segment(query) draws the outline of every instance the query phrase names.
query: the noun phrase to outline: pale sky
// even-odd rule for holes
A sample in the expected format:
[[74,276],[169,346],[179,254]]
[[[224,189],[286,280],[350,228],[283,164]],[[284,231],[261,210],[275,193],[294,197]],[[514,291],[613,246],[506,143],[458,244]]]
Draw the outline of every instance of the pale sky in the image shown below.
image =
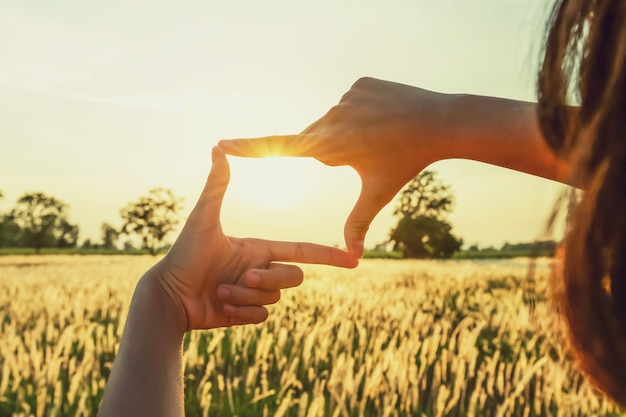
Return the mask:
[[[119,209],[156,186],[166,186],[185,199],[186,213],[192,208],[210,167],[210,150],[219,139],[297,133],[324,114],[360,76],[371,76],[450,93],[462,92],[529,100],[535,100],[535,78],[545,19],[550,6],[545,0],[404,0],[356,1],[332,0],[298,1],[258,0],[181,2],[137,0],[31,2],[4,0],[0,6],[0,189],[4,194],[0,210],[5,213],[24,192],[43,191],[70,204],[69,219],[81,226],[81,239],[99,240],[101,222],[120,224]],[[232,180],[222,215],[225,231],[233,235],[309,241],[343,246],[343,223],[359,192],[359,179],[348,167],[329,168],[312,159],[258,160],[231,158]],[[560,187],[555,183],[499,168],[466,161],[447,161],[431,166],[456,192],[457,205],[451,219],[455,231],[467,244],[496,245],[538,238]],[[385,241],[394,222],[389,205],[373,222],[365,247]]]

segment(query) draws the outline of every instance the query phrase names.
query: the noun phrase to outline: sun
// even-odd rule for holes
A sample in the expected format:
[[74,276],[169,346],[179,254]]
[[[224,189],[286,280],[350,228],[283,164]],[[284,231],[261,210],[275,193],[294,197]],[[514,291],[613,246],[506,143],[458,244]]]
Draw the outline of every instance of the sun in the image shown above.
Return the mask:
[[315,160],[308,158],[284,157],[267,157],[263,158],[229,158],[231,169],[231,180],[228,192],[233,198],[252,207],[266,209],[282,209],[305,205],[312,200],[318,188],[314,176],[313,164],[318,164]]

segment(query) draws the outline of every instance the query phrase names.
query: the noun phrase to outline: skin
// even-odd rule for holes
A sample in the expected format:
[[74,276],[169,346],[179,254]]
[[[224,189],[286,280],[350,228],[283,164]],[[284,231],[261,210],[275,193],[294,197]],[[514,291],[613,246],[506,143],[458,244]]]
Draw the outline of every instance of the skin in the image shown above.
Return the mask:
[[[299,285],[303,278],[299,267],[281,262],[320,263],[349,268],[356,266],[363,251],[363,242],[370,222],[410,179],[435,161],[453,158],[469,159],[505,167],[559,181],[569,182],[569,164],[556,158],[546,145],[536,123],[536,104],[489,97],[441,94],[405,85],[369,78],[359,79],[328,113],[299,134],[247,139],[222,140],[213,153],[213,165],[205,187],[181,234],[169,253],[140,279],[132,300],[119,351],[106,387],[99,416],[184,416],[182,381],[182,339],[186,331],[261,322],[267,318],[266,305],[279,301],[281,289]],[[309,243],[294,243],[232,238],[223,234],[219,218],[221,204],[229,179],[228,164],[223,152],[238,156],[261,157],[271,155],[302,156],[313,157],[328,165],[349,165],[360,175],[362,182],[361,194],[347,220],[344,231],[348,252]]]
[[545,143],[536,119],[536,104],[498,98],[458,94],[442,94],[407,85],[369,78],[363,78],[358,80],[330,111],[299,134],[273,136],[250,139],[233,139],[220,141],[219,146],[230,155],[252,157],[275,155],[312,157],[330,166],[349,165],[358,173],[362,182],[361,193],[345,224],[344,233],[348,251],[357,258],[362,256],[364,239],[370,224],[379,211],[390,202],[406,183],[430,164],[440,160],[456,158],[473,160],[504,167],[567,183],[570,176],[568,162],[557,159]]
[[281,289],[297,286],[302,282],[303,272],[298,266],[281,262],[315,263],[352,268],[359,262],[346,252],[338,249],[309,243],[297,243],[235,238],[224,235],[220,223],[220,208],[229,180],[229,168],[224,152],[214,147],[212,168],[203,191],[178,238],[167,255],[141,277],[134,292],[118,353],[105,390],[99,416],[184,416],[182,378],[182,340],[186,331],[263,322],[269,315],[265,306],[279,301]]

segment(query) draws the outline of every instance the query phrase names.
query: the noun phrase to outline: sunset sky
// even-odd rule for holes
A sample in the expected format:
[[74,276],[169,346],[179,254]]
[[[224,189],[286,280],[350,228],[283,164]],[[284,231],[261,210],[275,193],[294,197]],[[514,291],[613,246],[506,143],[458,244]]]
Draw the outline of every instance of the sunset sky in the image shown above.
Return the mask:
[[[219,139],[297,133],[324,114],[360,76],[371,76],[450,93],[462,92],[529,100],[535,100],[535,76],[546,16],[551,5],[544,0],[393,0],[361,1],[327,0],[305,1],[251,0],[182,2],[137,0],[28,2],[8,0],[0,5],[0,180],[0,213],[9,210],[24,192],[45,191],[70,205],[69,218],[81,226],[81,239],[99,240],[101,222],[120,224],[119,208],[160,185],[185,198],[186,215],[193,205],[210,168],[210,150]],[[252,236],[343,245],[343,223],[359,192],[359,178],[347,167],[327,167],[310,158],[251,160],[231,157],[232,179],[222,216],[225,232],[237,236]],[[498,168],[467,161],[444,161],[431,166],[456,193],[456,208],[450,219],[456,233],[468,244],[493,245],[539,238],[560,186],[552,182]],[[390,205],[375,219],[366,243],[367,248],[385,240],[394,221]]]

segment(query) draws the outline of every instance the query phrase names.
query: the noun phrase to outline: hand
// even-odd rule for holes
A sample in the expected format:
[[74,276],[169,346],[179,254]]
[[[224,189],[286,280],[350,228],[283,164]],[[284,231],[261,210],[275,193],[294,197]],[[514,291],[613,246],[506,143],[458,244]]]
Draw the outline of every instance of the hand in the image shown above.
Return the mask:
[[345,224],[344,233],[347,247],[350,253],[357,258],[362,256],[364,238],[371,222],[379,211],[392,199],[403,186],[428,165],[442,158],[445,150],[437,137],[443,134],[442,127],[447,125],[442,119],[445,101],[448,96],[405,85],[367,78],[357,81],[336,106],[324,116],[297,135],[272,136],[254,139],[221,140],[219,146],[228,154],[239,156],[260,157],[272,155],[297,156],[311,156],[328,165],[348,165],[355,169],[362,181],[361,193]]
[[185,330],[202,329],[261,322],[267,318],[267,311],[263,305],[276,302],[280,297],[280,289],[296,286],[302,281],[303,274],[301,269],[295,265],[276,263],[283,262],[319,263],[343,267],[355,267],[358,261],[346,252],[338,249],[309,243],[297,243],[270,241],[258,239],[242,239],[224,236],[220,222],[220,208],[229,180],[229,167],[224,153],[218,148],[214,148],[212,168],[203,191],[178,238],[167,255],[149,272],[149,276],[154,277],[180,310],[180,326]]

